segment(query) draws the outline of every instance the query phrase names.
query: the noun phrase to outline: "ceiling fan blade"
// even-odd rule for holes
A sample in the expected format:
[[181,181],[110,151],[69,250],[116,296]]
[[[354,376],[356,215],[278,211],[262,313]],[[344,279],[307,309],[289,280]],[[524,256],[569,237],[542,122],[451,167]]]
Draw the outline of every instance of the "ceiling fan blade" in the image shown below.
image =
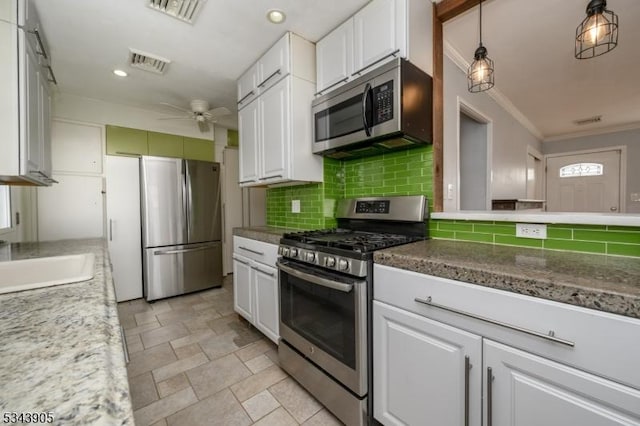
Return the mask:
[[231,112],[228,108],[224,107],[219,107],[210,110],[206,112],[206,115],[213,119],[231,114]]
[[189,109],[185,108],[168,103],[164,102],[160,102],[160,105],[166,106],[179,111],[191,114],[193,112]]
[[198,121],[198,126],[201,132],[204,133],[209,131],[210,129],[209,125],[207,121]]
[[165,117],[157,118],[157,120],[193,120],[193,117],[189,116],[177,116],[175,117]]

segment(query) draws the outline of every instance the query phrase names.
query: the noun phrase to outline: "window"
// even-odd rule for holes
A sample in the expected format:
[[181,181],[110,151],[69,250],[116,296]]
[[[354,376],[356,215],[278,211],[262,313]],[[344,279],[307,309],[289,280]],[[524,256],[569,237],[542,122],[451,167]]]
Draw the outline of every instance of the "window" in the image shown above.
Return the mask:
[[0,186],[0,231],[6,229],[11,228],[11,216],[10,193],[10,186]]
[[561,178],[575,177],[594,176],[599,176],[603,175],[603,164],[599,163],[575,163],[560,168],[559,173]]

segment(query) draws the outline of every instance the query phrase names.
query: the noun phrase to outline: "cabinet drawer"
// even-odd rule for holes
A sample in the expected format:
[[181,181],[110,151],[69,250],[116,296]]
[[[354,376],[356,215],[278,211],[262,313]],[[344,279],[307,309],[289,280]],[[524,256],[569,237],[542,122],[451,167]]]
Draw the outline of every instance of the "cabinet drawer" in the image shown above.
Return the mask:
[[257,87],[262,92],[272,86],[284,77],[290,73],[290,33],[287,33],[274,45],[266,52],[258,62],[258,80]]
[[[395,306],[542,356],[580,368],[621,383],[640,388],[640,369],[634,368],[640,351],[640,320],[480,286],[379,265],[374,265],[374,294],[376,299]],[[556,338],[571,342],[572,346],[548,339],[550,331]],[[415,297],[424,300],[430,297],[432,303],[441,307],[416,302]],[[540,333],[535,336],[529,332]]]
[[234,252],[255,261],[274,267],[277,259],[277,247],[276,245],[259,241],[242,237],[234,236]]

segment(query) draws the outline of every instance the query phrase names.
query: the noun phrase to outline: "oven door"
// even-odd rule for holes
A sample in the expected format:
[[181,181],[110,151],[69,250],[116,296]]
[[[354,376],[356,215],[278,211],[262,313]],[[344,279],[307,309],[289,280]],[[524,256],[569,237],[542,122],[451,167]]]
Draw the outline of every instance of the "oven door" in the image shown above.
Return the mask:
[[281,259],[278,263],[280,286],[280,333],[282,338],[309,359],[359,396],[364,396],[367,392],[367,370],[366,365],[367,335],[366,322],[367,314],[366,281],[329,272],[319,268]]

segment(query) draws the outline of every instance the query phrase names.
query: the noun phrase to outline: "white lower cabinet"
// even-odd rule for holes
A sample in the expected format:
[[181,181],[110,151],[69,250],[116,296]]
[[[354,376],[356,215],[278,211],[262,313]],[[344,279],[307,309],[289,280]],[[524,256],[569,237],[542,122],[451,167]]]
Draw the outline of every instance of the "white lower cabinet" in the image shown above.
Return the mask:
[[481,425],[481,364],[482,338],[478,336],[374,300],[373,314],[374,322],[374,412],[375,418],[386,425]]
[[278,273],[275,263],[277,256],[277,246],[275,245],[236,236],[234,240],[233,268],[234,294],[234,310],[252,324],[270,339],[277,344],[279,339],[279,302]]
[[569,425],[592,426],[640,425],[640,391],[529,353],[485,339],[483,346],[486,404],[485,413],[485,425],[490,426],[564,426]]
[[[497,290],[374,264],[373,342],[374,372],[374,417],[384,425],[511,426],[587,426],[640,425],[640,383],[637,372],[640,349],[640,320]],[[558,339],[553,330],[570,339]],[[548,334],[535,331],[551,330]]]

